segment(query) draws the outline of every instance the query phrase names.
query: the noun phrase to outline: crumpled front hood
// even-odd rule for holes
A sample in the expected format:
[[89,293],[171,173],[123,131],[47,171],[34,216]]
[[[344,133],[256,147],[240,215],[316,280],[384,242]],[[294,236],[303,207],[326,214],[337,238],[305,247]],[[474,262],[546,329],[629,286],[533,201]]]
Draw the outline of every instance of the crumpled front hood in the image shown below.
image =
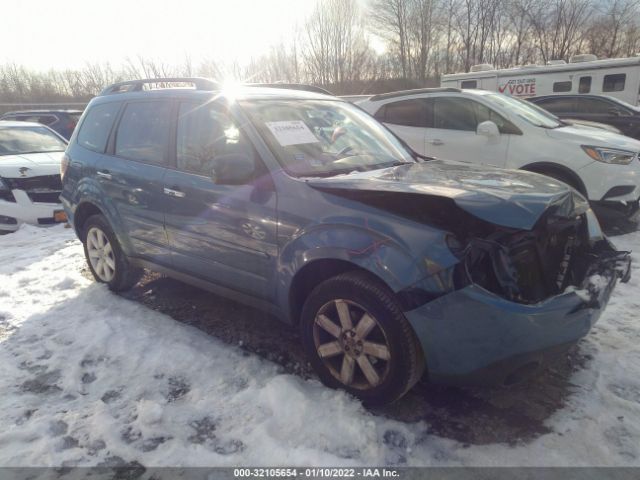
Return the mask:
[[43,175],[50,175],[59,173],[61,160],[64,152],[51,152],[49,153],[39,153],[19,155],[10,155],[0,156],[0,177],[10,178],[31,177]]
[[388,192],[393,193],[410,193],[451,198],[460,208],[481,219],[494,224],[519,229],[531,229],[544,212],[553,207],[557,207],[556,214],[566,217],[583,213],[589,208],[586,200],[578,192],[564,184],[548,177],[528,172],[476,166],[467,163],[436,160],[426,162],[399,166],[367,172],[359,172],[332,177],[307,180],[310,186],[326,191],[339,190]]
[[640,152],[640,141],[626,136],[602,129],[598,129],[577,125],[573,125],[547,130],[547,135],[556,139],[566,141],[574,141],[576,144],[597,146],[627,150],[635,152]]

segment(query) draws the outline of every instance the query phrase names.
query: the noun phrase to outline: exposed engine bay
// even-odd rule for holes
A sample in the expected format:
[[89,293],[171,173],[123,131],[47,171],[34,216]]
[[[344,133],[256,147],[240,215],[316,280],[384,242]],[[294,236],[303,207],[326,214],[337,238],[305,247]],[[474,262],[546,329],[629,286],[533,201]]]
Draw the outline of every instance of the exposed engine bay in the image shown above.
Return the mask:
[[[595,238],[590,234],[586,212],[570,215],[560,206],[553,206],[546,210],[530,230],[505,227],[478,218],[458,206],[452,199],[438,196],[356,190],[333,190],[332,193],[356,200],[413,220],[452,232],[447,238],[448,249],[460,260],[453,273],[454,290],[475,284],[510,301],[525,304],[534,304],[571,289],[583,291],[587,305],[597,306],[600,298],[599,285],[589,280],[593,276],[599,275],[610,279],[615,275],[623,281],[628,281],[630,258],[628,252],[618,252],[603,235]],[[413,306],[417,297],[422,299],[422,303],[436,297],[429,295],[422,296],[412,290]]]
[[[629,270],[623,266],[629,263],[628,252],[616,252],[606,239],[590,239],[585,215],[568,218],[558,217],[549,212],[538,223],[532,231],[510,231],[506,229],[499,229],[484,238],[469,235],[461,250],[455,253],[462,259],[455,278],[458,288],[474,283],[511,301],[526,304],[533,304],[564,292],[569,288],[593,290],[598,286],[589,280],[594,274],[607,277],[627,275]],[[599,292],[592,291],[595,303]]]

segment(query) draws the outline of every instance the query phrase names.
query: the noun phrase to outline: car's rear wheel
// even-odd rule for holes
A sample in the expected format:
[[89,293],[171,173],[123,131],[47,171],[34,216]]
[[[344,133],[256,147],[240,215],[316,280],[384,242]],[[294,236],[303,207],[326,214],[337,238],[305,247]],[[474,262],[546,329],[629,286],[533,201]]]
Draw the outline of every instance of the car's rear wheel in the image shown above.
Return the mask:
[[424,370],[424,362],[421,347],[412,329],[393,297],[393,293],[383,283],[363,272],[348,272],[327,280],[316,287],[307,299],[303,308],[301,322],[303,344],[312,365],[323,383],[333,388],[342,388],[359,398],[369,405],[390,403],[401,397],[418,381]]
[[89,267],[96,281],[107,284],[112,291],[122,291],[130,289],[140,278],[142,270],[132,266],[123,251],[111,227],[103,215],[93,215],[87,219],[83,226],[84,252]]

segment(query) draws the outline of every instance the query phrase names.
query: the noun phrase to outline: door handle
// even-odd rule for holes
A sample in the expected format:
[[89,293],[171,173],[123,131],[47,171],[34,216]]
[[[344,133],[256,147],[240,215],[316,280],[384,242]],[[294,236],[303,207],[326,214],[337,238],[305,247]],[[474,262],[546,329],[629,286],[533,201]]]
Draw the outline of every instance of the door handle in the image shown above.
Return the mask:
[[442,140],[438,139],[435,139],[431,140],[427,140],[427,143],[429,143],[435,146],[439,146],[444,144],[444,142]]
[[178,190],[166,188],[165,186],[164,190],[164,194],[174,197],[181,198],[183,198],[187,195],[183,192]]
[[102,171],[98,170],[96,173],[99,177],[106,178],[104,179],[110,180],[112,179],[112,175],[106,170]]

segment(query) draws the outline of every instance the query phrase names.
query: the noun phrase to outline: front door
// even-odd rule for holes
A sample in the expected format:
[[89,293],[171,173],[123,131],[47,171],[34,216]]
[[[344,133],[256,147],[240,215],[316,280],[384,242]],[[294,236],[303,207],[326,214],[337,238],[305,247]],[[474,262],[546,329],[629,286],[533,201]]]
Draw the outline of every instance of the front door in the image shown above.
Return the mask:
[[426,155],[446,160],[451,160],[483,164],[499,167],[503,167],[506,161],[510,135],[502,134],[492,137],[486,137],[477,133],[477,125],[486,120],[491,120],[501,129],[506,122],[500,115],[484,105],[469,99],[460,97],[436,97],[429,100],[433,102],[433,117],[432,128],[426,128]]
[[[276,234],[276,195],[269,175],[241,127],[224,105],[214,102],[202,104],[183,102],[179,105],[176,138],[176,169],[167,171],[164,181],[164,191],[168,204],[165,221],[175,269],[231,289],[268,299],[274,288],[271,278],[274,271],[277,253]],[[248,159],[252,160],[253,170],[246,179],[230,184],[223,171],[223,163]]]

